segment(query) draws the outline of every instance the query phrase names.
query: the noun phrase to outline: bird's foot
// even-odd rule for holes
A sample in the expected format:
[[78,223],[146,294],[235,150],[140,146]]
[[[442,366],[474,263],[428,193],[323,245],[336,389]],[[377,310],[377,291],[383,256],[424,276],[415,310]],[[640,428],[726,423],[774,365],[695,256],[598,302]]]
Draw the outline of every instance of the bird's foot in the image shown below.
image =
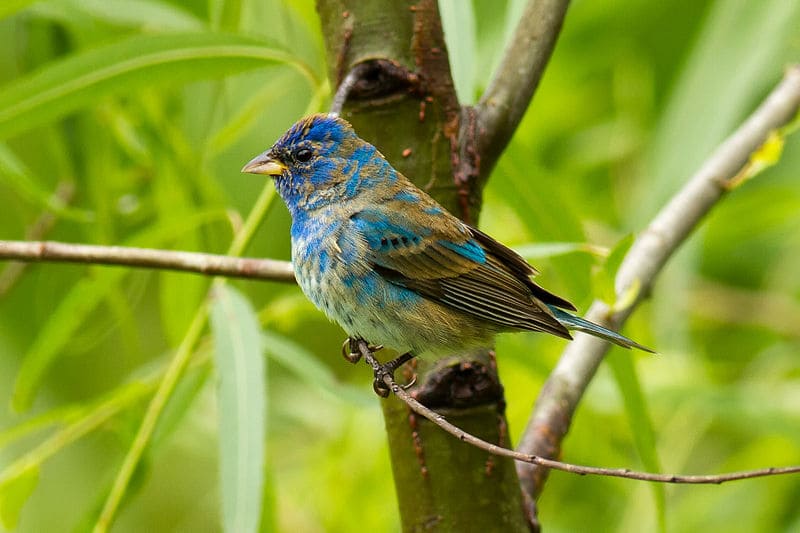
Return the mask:
[[[387,376],[394,380],[394,372],[405,363],[414,357],[413,352],[407,352],[383,364],[378,363],[374,358],[372,363],[374,374],[373,388],[376,394],[383,398],[388,397],[391,390],[385,381]],[[403,388],[409,387],[414,384],[415,379]]]
[[[342,356],[350,363],[355,364],[359,362],[362,356],[362,354],[359,348],[359,343],[364,341],[363,340],[355,337],[348,337],[343,343],[341,349]],[[383,349],[383,345],[371,345],[367,344],[367,348],[372,354]]]
[[[383,349],[383,345],[370,345],[365,340],[354,337],[349,337],[343,342],[341,351],[342,355],[347,361],[354,364],[360,361],[363,356],[368,364],[373,368],[374,373],[373,390],[381,397],[388,397],[391,390],[385,379],[388,375],[394,382],[394,372],[401,366],[416,356],[411,352],[405,353],[383,364],[378,361],[374,355],[377,351]],[[402,386],[403,390],[413,386],[416,381],[416,374],[410,383]]]

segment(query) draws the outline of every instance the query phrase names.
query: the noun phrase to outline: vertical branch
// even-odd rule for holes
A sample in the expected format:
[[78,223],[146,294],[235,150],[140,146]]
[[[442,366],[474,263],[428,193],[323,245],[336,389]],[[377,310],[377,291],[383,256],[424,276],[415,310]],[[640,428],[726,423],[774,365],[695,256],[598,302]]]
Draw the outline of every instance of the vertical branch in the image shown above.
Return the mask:
[[480,163],[479,177],[486,179],[520,123],[537,87],[552,53],[569,5],[569,0],[530,0],[525,8],[497,71],[493,75],[487,89],[475,107],[474,146],[476,158]]
[[[362,137],[376,145],[392,164],[451,211],[474,224],[480,209],[482,188],[494,164],[520,122],[553,49],[569,0],[530,0],[502,62],[482,100],[474,107],[462,108],[457,101],[436,0],[394,1],[316,0],[328,52],[329,78],[336,87],[347,77],[349,99],[335,102],[335,110],[350,121]],[[383,402],[402,520],[406,530],[436,525],[446,529],[486,529],[521,530],[535,525],[534,509],[520,500],[520,493],[511,462],[466,450],[426,422],[409,413],[407,407],[392,397]],[[415,370],[418,377],[413,393],[420,401],[457,417],[464,416],[472,431],[506,447],[508,443],[502,386],[498,380],[493,352],[483,350],[430,364],[417,360]],[[469,499],[468,494],[492,494],[491,498]],[[458,457],[458,469],[452,466]]]
[[[450,210],[468,220],[476,220],[481,194],[476,184],[454,172],[459,163],[461,109],[456,96],[436,0],[376,0],[365,2],[338,0],[317,0],[328,52],[329,75],[336,86],[345,78],[350,87],[348,100],[341,105],[341,115],[350,121],[361,136],[377,146],[393,165]],[[490,455],[451,438],[428,421],[410,412],[406,405],[393,396],[382,402],[403,529],[476,530],[526,531],[528,527],[522,509],[521,492],[512,461]],[[416,360],[417,384],[410,390],[420,401],[443,412],[486,440],[508,446],[503,393],[491,353],[485,351],[456,356],[432,365]]]

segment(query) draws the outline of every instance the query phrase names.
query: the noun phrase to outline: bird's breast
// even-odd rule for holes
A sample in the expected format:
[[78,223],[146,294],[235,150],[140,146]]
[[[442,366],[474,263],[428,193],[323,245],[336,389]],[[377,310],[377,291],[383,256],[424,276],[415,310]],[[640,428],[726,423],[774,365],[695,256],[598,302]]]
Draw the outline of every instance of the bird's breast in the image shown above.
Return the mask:
[[292,250],[292,258],[297,281],[302,290],[315,306],[324,312],[327,316],[347,329],[347,324],[351,319],[353,303],[359,296],[355,284],[348,282],[355,276],[363,274],[364,257],[354,245],[354,241],[347,237],[345,224],[339,222],[323,223],[328,217],[320,216],[308,222],[305,228],[293,227]]

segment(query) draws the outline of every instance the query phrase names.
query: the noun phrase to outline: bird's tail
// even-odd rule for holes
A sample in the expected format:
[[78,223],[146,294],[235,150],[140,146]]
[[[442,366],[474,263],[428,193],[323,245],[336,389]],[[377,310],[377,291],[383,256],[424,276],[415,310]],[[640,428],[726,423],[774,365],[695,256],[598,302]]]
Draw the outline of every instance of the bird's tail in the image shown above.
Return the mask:
[[625,348],[635,348],[652,353],[656,353],[655,351],[632,340],[616,332],[552,306],[548,306],[558,321],[568,329],[584,332],[597,337],[601,338]]

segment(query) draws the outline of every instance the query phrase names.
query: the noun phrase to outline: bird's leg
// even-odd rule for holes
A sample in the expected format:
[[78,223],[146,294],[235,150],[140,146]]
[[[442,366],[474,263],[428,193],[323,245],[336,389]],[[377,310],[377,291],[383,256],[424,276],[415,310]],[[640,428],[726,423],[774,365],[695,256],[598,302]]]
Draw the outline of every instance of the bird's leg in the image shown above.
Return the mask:
[[390,390],[384,380],[385,376],[389,376],[394,380],[394,372],[401,366],[415,356],[412,352],[407,352],[383,364],[378,363],[374,358],[372,364],[374,372],[373,390],[381,397],[388,397]]
[[[377,395],[384,397],[388,397],[390,390],[384,381],[385,376],[390,376],[394,381],[394,372],[402,365],[416,356],[411,352],[407,352],[385,363],[381,363],[374,357],[374,353],[384,348],[382,345],[369,345],[365,340],[354,337],[349,337],[344,342],[342,346],[342,354],[345,359],[352,363],[357,363],[363,356],[368,364],[373,367],[374,375],[373,387]],[[413,385],[416,380],[416,375],[410,383],[402,388],[407,388]]]

